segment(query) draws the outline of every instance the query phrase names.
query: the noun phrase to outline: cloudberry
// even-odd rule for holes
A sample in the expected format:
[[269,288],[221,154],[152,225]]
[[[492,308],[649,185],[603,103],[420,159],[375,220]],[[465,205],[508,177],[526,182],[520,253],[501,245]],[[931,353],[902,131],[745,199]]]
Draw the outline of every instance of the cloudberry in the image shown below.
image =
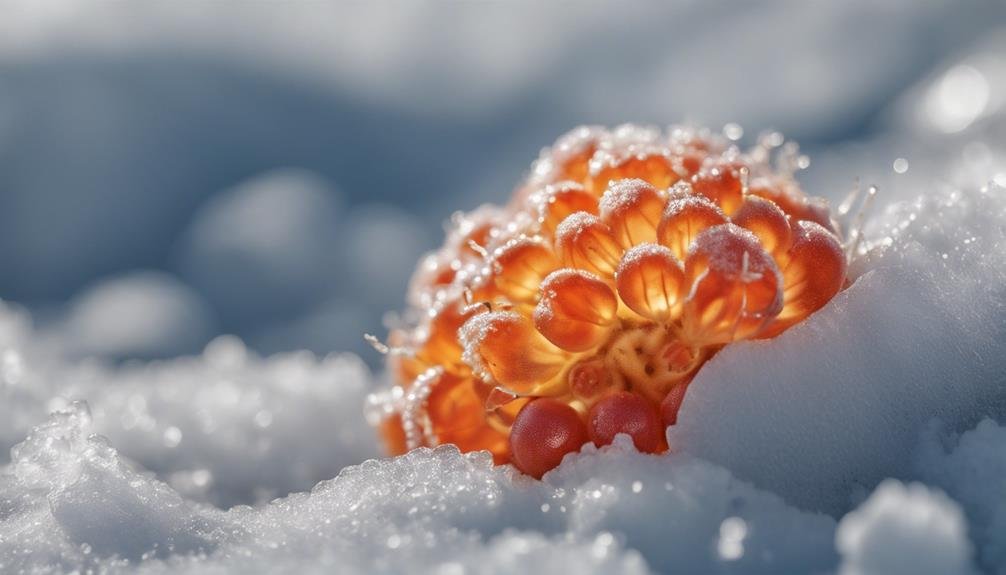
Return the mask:
[[561,138],[534,163],[530,174],[504,208],[489,206],[456,217],[443,247],[422,260],[410,285],[411,325],[394,329],[388,337],[389,365],[397,385],[371,398],[372,420],[393,455],[414,447],[450,442],[465,451],[487,449],[498,463],[512,462],[523,472],[538,478],[589,440],[605,446],[620,432],[629,435],[642,452],[666,451],[664,426],[674,424],[696,371],[725,345],[741,339],[774,337],[825,305],[846,283],[846,254],[825,202],[804,196],[783,157],[773,168],[771,138],[746,151],[710,131],[677,127],[668,132],[626,124],[614,129],[579,127]]

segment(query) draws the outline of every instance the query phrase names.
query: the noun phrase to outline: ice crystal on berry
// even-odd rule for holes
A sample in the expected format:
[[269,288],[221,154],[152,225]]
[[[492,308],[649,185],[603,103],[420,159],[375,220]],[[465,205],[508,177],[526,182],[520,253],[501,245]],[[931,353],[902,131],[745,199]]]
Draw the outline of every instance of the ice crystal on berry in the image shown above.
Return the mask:
[[375,422],[392,454],[424,445],[454,443],[464,451],[487,449],[498,463],[512,462],[525,473],[539,477],[588,440],[603,446],[621,432],[630,436],[639,450],[656,453],[668,449],[663,427],[674,424],[690,381],[705,362],[730,341],[775,336],[825,305],[845,285],[847,260],[839,232],[824,202],[805,196],[794,179],[795,149],[770,136],[746,151],[711,131],[687,128],[657,129],[626,125],[610,130],[598,127],[578,127],[544,151],[506,208],[488,206],[454,217],[444,247],[422,260],[410,287],[412,325],[394,329],[389,337],[389,361],[398,386],[373,399]]

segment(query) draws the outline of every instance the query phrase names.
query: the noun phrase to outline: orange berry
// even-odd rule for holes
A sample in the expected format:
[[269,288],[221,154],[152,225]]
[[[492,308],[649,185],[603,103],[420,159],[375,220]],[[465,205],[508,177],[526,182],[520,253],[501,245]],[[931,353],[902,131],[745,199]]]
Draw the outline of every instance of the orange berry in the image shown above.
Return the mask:
[[559,267],[559,262],[551,247],[541,239],[536,237],[521,237],[510,241],[493,252],[490,262],[493,280],[500,293],[515,302],[532,302],[536,299],[540,284],[547,275]]
[[821,200],[808,198],[795,184],[784,182],[775,182],[764,178],[760,178],[751,184],[749,194],[765,198],[774,202],[794,221],[806,220],[817,223],[832,233],[839,233],[832,219],[827,204]]
[[450,233],[448,240],[448,244],[453,246],[457,252],[467,258],[481,258],[482,256],[478,248],[485,248],[490,244],[495,229],[504,218],[505,214],[503,210],[495,206],[483,205],[473,212],[467,213],[456,212],[452,217],[453,228]]
[[626,306],[638,314],[648,319],[663,323],[676,319],[680,314],[684,296],[684,272],[681,264],[667,247],[652,244],[643,244],[628,250],[622,260],[616,273],[616,284],[619,295]]
[[567,453],[578,451],[588,439],[586,428],[579,414],[572,407],[551,398],[539,398],[528,403],[518,414],[512,427],[509,439],[513,462],[518,469],[524,473],[540,479],[546,472],[558,466]]
[[638,179],[643,180],[659,189],[666,189],[680,179],[668,154],[654,150],[648,150],[635,153],[621,154],[610,154],[604,159],[592,162],[592,175],[587,186],[589,190],[598,195],[604,192],[612,181],[622,179]]
[[485,425],[485,411],[483,407],[484,402],[475,388],[476,383],[471,377],[463,378],[445,374],[432,387],[427,403],[426,411],[432,424],[432,430],[440,442],[447,443],[463,444],[466,437],[474,430]]
[[588,415],[588,432],[591,440],[599,447],[611,444],[617,434],[622,433],[629,434],[639,452],[658,453],[665,450],[664,427],[661,423],[660,417],[654,406],[641,396],[630,392],[622,391],[603,398],[592,407]]
[[700,171],[705,160],[708,155],[706,151],[687,151],[677,157],[675,163],[677,170],[683,177],[690,179]]
[[543,337],[526,316],[512,311],[482,312],[473,316],[459,330],[458,335],[464,347],[463,358],[477,376],[485,380],[493,379],[504,387],[518,394],[546,394],[554,387],[556,377],[560,372],[568,358],[567,354]]
[[640,179],[611,180],[599,204],[601,220],[609,226],[615,239],[624,248],[647,242],[655,242],[657,226],[659,225],[666,201],[655,187]]
[[585,190],[578,182],[564,181],[546,187],[533,195],[529,201],[537,213],[541,234],[552,236],[559,224],[568,216],[577,212],[585,212],[596,215],[598,211],[598,202],[596,197]]
[[789,220],[786,215],[773,201],[752,195],[745,198],[740,208],[731,218],[732,222],[754,233],[760,240],[763,248],[771,254],[784,254],[790,247],[792,233]]
[[602,343],[607,337],[615,323],[618,303],[615,294],[607,284],[592,274],[580,270],[564,269],[552,273],[541,283],[541,298],[534,312],[534,326],[551,342],[563,349],[576,352],[588,350]]
[[498,464],[512,459],[521,470],[539,477],[589,438],[606,445],[619,432],[628,432],[639,449],[654,452],[666,449],[664,426],[676,424],[683,398],[697,370],[724,345],[743,338],[774,336],[820,308],[845,285],[846,263],[839,233],[824,201],[806,197],[788,170],[773,172],[772,142],[764,141],[747,153],[709,130],[679,127],[666,132],[655,128],[625,125],[612,128],[578,127],[541,154],[504,209],[486,205],[469,214],[456,214],[443,248],[423,260],[410,285],[408,318],[415,326],[395,328],[389,336],[389,367],[398,384],[390,393],[376,395],[373,421],[393,453],[411,446],[453,442],[464,451],[487,449]]
[[555,231],[555,246],[564,265],[591,272],[603,277],[612,277],[621,257],[622,250],[615,241],[610,228],[597,217],[586,212],[576,212],[563,220]]
[[475,311],[463,307],[459,301],[451,300],[435,311],[420,327],[415,334],[421,339],[416,352],[416,357],[428,364],[441,365],[447,369],[456,369],[461,357],[462,349],[457,337],[458,330]]
[[437,304],[439,296],[443,291],[455,278],[457,274],[457,255],[450,250],[444,250],[440,252],[431,253],[424,256],[410,280],[408,290],[408,299],[410,304],[421,307],[429,307]]
[[687,255],[690,245],[701,232],[711,227],[726,223],[727,219],[722,210],[706,197],[679,192],[672,193],[657,229],[658,241],[661,245],[667,246],[679,260],[683,261]]
[[551,151],[551,160],[554,166],[553,181],[569,180],[574,181],[585,181],[589,174],[589,162],[595,153],[605,131],[599,128],[585,126],[573,130],[559,138]]
[[700,172],[692,178],[692,186],[695,192],[713,200],[726,214],[731,214],[740,207],[743,197],[743,187],[739,170],[728,163],[721,163]]
[[707,345],[723,343],[752,336],[762,329],[766,323],[778,314],[782,307],[782,282],[779,271],[774,261],[762,248],[756,236],[750,232],[732,224],[723,224],[704,231],[696,239],[685,262],[686,284],[692,287],[684,306],[683,326],[686,337],[691,341]]
[[836,236],[818,224],[808,221],[799,221],[794,228],[794,239],[782,269],[784,302],[782,309],[773,323],[766,329],[765,336],[770,337],[777,334],[821,308],[837,294],[844,284],[847,267],[847,258]]

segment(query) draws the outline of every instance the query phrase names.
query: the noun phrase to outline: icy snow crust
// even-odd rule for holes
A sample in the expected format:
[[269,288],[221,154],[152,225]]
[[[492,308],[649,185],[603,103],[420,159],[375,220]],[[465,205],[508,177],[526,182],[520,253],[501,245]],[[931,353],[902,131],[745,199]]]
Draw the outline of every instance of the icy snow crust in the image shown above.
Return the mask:
[[872,242],[854,267],[856,282],[823,310],[775,340],[731,345],[705,367],[692,385],[670,439],[680,452],[665,456],[638,454],[624,436],[602,451],[588,446],[539,482],[493,464],[486,453],[462,454],[450,446],[349,467],[306,492],[296,493],[375,454],[360,408],[372,378],[356,358],[294,354],[261,359],[230,337],[217,340],[199,357],[111,368],[91,363],[66,364],[47,355],[25,316],[9,305],[0,310],[0,441],[14,449],[0,472],[0,572],[345,572],[516,573],[521,572],[646,573],[944,573],[1001,572],[1006,566],[1006,428],[999,426],[1006,403],[1006,319],[1004,315],[1006,190],[950,192],[888,209],[869,230]]

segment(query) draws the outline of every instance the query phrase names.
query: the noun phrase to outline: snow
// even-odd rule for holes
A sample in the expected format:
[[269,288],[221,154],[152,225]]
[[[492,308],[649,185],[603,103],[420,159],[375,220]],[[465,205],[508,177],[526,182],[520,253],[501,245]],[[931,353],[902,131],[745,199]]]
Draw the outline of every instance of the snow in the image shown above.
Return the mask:
[[[532,481],[507,467],[494,467],[487,453],[461,454],[454,448],[422,449],[392,460],[367,462],[305,492],[257,508],[239,507],[226,511],[184,500],[164,484],[132,468],[101,436],[93,435],[86,404],[74,403],[33,430],[26,441],[15,448],[12,464],[0,478],[0,534],[0,568],[12,571],[31,569],[108,569],[112,571],[266,572],[280,570],[319,572],[336,566],[350,572],[450,572],[465,567],[488,573],[518,572],[533,567],[547,572],[648,572],[644,555],[664,559],[648,566],[663,571],[752,572],[809,571],[827,566],[833,559],[830,546],[834,520],[790,509],[777,497],[733,480],[725,470],[684,456],[662,458],[636,453],[625,437],[613,447],[581,453],[544,483]],[[723,520],[747,524],[743,554],[722,559],[713,540],[720,536]],[[680,519],[663,529],[657,528],[665,516]]]
[[840,513],[849,509],[857,490],[870,489],[886,477],[909,477],[912,466],[912,449],[930,419],[939,418],[954,431],[964,432],[986,416],[1006,416],[1006,393],[1001,374],[1006,372],[1006,311],[1001,304],[1006,288],[1006,227],[1006,190],[994,189],[937,193],[907,205],[892,206],[878,222],[877,246],[853,268],[859,279],[811,319],[768,342],[745,342],[725,349],[696,375],[670,437],[671,444],[730,469],[736,474],[805,508]]
[[960,434],[952,433],[940,425],[933,426],[926,435],[916,457],[916,467],[919,478],[945,491],[962,506],[970,523],[970,534],[980,551],[979,560],[985,571],[1001,571],[1006,559],[1006,501],[1002,496],[1006,487],[1006,429],[990,419],[984,419],[973,429]]
[[860,508],[844,517],[837,530],[836,543],[843,557],[839,575],[966,575],[973,572],[970,563],[971,547],[968,541],[964,515],[959,506],[943,494],[916,483],[907,486],[896,480],[891,479],[883,482]]
[[[680,118],[688,115],[701,123],[719,119],[715,111],[730,111],[738,119],[760,125],[774,124],[790,133],[811,124],[839,126],[858,117],[859,110],[884,97],[888,86],[900,86],[939,49],[957,44],[965,32],[993,27],[997,10],[972,4],[966,12],[947,2],[919,4],[905,0],[883,4],[860,0],[819,7],[776,1],[724,10],[690,2],[655,5],[620,11],[616,19],[603,4],[548,6],[525,2],[508,8],[471,5],[444,7],[428,2],[395,6],[394,11],[364,4],[348,7],[310,3],[278,9],[265,5],[235,10],[231,1],[198,8],[183,5],[121,6],[92,2],[56,7],[27,0],[3,0],[10,16],[0,23],[0,53],[13,60],[70,50],[118,55],[147,51],[211,53],[269,70],[280,68],[288,75],[299,74],[393,109],[436,116],[448,111],[478,118],[511,105],[537,90],[545,90],[574,115],[608,121],[639,117]],[[849,29],[870,42],[850,42]],[[918,30],[927,30],[925,46],[917,43]]]
[[59,338],[65,353],[78,357],[97,356],[117,358],[174,355],[196,351],[209,340],[214,329],[213,313],[200,295],[171,275],[154,271],[135,271],[102,280],[89,288],[72,300],[63,322],[53,330],[53,337]]
[[693,383],[669,437],[678,452],[664,456],[639,454],[626,436],[601,450],[588,445],[538,483],[507,466],[494,467],[488,453],[461,454],[451,445],[378,461],[373,431],[365,424],[362,406],[375,378],[351,355],[318,357],[305,351],[262,358],[231,336],[216,339],[198,356],[115,366],[67,359],[53,352],[25,313],[6,303],[0,309],[0,440],[12,453],[0,472],[0,570],[44,572],[91,570],[115,573],[328,571],[462,573],[568,572],[627,573],[964,573],[999,570],[1006,562],[1006,505],[1002,500],[1006,430],[988,418],[1004,418],[1004,227],[1006,191],[993,187],[978,190],[951,188],[887,207],[868,228],[866,245],[853,268],[855,283],[807,321],[774,340],[731,345],[703,368]]
[[336,244],[336,231],[340,208],[338,195],[318,176],[302,170],[281,169],[262,174],[210,199],[197,211],[188,228],[182,235],[179,259],[186,278],[206,295],[225,318],[238,318],[253,312],[272,318],[319,296],[332,281],[330,270],[338,268],[341,262],[335,255],[342,253],[330,247]]
[[[332,477],[343,467],[378,453],[360,407],[371,388],[369,371],[355,355],[334,355],[320,358],[308,352],[281,354],[265,359],[246,349],[238,339],[225,336],[212,341],[201,355],[143,364],[128,363],[116,368],[92,361],[64,364],[34,342],[27,321],[0,307],[0,359],[0,463],[6,462],[6,451],[20,440],[53,409],[65,408],[72,400],[85,399],[89,402],[95,431],[109,438],[123,454],[157,475],[188,498],[223,506],[260,502],[298,490],[308,489],[320,480]],[[303,441],[307,433],[319,439]]]

